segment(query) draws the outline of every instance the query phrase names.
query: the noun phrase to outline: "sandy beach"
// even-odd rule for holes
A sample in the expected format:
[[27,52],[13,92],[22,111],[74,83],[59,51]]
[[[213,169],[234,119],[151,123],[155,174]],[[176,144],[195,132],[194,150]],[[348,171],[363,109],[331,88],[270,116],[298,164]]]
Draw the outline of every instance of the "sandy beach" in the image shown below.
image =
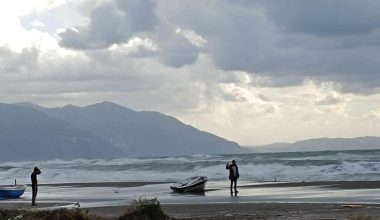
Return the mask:
[[[299,203],[215,203],[212,204],[166,204],[162,205],[163,210],[169,215],[178,219],[242,219],[240,220],[249,219],[347,219],[357,217],[369,217],[380,218],[380,205],[364,205],[360,208],[344,208],[341,204]],[[106,216],[112,216],[117,215],[125,210],[125,207],[108,207],[106,208],[96,208],[90,209],[90,213]]]
[[[380,218],[380,205],[376,204],[361,204],[361,207],[355,208],[343,207],[343,204],[308,203],[209,203],[207,204],[162,204],[162,208],[168,215],[177,219],[242,219],[240,220],[249,219],[348,219],[358,217],[371,217],[374,219]],[[89,214],[112,218],[116,218],[126,212],[130,206],[126,205],[124,206],[109,206],[89,208],[84,208]],[[30,205],[24,203],[20,204],[14,203],[1,203],[1,209],[31,209]],[[58,203],[44,203],[39,207],[50,207]]]
[[[110,182],[41,184],[39,189],[38,202],[38,209],[76,208],[74,204],[78,202],[81,208],[89,211],[89,213],[107,217],[118,217],[138,198],[158,198],[164,211],[171,216],[180,219],[348,219],[357,216],[363,216],[380,217],[380,181],[335,181],[333,182],[316,182],[270,183],[242,182],[239,188],[239,192],[236,196],[229,193],[229,189],[225,182],[212,182],[208,183],[205,194],[180,194],[172,193],[169,188],[171,183],[163,182]],[[0,209],[31,209],[30,203],[31,193],[29,188],[20,199],[10,200],[0,200]],[[357,205],[353,207],[345,207],[345,205]]]

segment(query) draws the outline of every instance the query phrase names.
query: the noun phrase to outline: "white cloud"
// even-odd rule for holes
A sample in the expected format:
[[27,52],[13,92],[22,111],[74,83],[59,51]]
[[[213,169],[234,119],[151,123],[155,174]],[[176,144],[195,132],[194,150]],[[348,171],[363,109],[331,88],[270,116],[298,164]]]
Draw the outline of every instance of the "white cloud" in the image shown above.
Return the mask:
[[207,40],[202,37],[192,30],[183,30],[179,28],[178,27],[175,31],[176,34],[179,34],[183,36],[192,44],[197,47],[203,48],[206,46],[207,42]]
[[127,55],[130,54],[136,54],[140,51],[151,51],[152,53],[158,50],[157,46],[154,42],[149,39],[142,39],[138,37],[135,37],[131,39],[126,43],[120,44],[114,44],[109,47],[108,50],[115,52],[123,53]]
[[34,27],[43,27],[46,25],[41,22],[42,21],[35,20],[30,24]]
[[365,116],[370,118],[372,119],[375,119],[380,120],[380,108],[378,109],[372,110]]

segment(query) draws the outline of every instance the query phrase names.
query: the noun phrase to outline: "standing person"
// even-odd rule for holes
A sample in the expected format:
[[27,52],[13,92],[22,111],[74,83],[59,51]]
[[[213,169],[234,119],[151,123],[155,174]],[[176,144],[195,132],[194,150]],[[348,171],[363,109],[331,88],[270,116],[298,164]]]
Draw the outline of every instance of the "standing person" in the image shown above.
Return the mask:
[[226,169],[230,170],[229,171],[229,178],[231,183],[230,185],[230,189],[231,195],[233,192],[233,184],[234,186],[235,194],[238,193],[237,188],[237,180],[239,177],[239,172],[238,167],[235,160],[232,160],[232,164],[228,163],[227,162]]
[[34,167],[34,170],[32,174],[31,174],[32,190],[32,206],[33,206],[37,205],[35,204],[35,200],[37,195],[38,187],[37,179],[37,175],[41,174],[41,172],[38,167]]

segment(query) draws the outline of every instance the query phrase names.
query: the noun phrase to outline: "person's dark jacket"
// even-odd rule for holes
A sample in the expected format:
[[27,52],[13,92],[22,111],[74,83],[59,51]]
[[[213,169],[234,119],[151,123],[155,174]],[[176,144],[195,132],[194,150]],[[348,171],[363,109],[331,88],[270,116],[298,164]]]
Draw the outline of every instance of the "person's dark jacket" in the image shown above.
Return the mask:
[[[232,180],[237,180],[239,177],[239,173],[238,166],[235,164],[227,164],[226,167],[226,169],[229,169],[229,179]],[[236,167],[236,173],[234,176],[233,167]]]
[[31,181],[33,185],[36,184],[37,184],[37,175],[42,173],[41,172],[37,167],[36,169],[34,169],[33,173],[31,175]]

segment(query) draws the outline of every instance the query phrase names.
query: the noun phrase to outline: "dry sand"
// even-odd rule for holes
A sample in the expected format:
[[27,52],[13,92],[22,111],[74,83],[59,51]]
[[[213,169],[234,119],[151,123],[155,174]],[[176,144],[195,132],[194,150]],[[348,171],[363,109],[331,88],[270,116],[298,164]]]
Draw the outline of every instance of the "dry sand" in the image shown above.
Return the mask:
[[[296,203],[217,203],[211,204],[163,204],[162,207],[165,213],[177,219],[209,219],[213,220],[220,219],[242,220],[247,219],[301,219],[349,219],[355,217],[372,217],[374,220],[380,218],[380,205],[370,204],[362,204],[357,208],[352,208],[342,207],[342,204]],[[110,206],[106,207],[86,208],[90,214],[113,218],[120,216],[131,207],[127,206]],[[1,204],[1,209],[32,209],[31,204],[21,203],[10,203],[6,204]],[[54,204],[43,203],[38,206],[39,208],[52,205]]]
[[[345,208],[340,204],[325,204],[305,203],[302,204],[296,203],[223,203],[217,203],[213,204],[166,204],[162,205],[163,210],[169,215],[178,219],[233,219],[237,220],[252,219],[331,219],[347,219],[360,216],[367,217],[380,218],[380,205],[363,205],[359,208]],[[118,206],[116,207],[111,207],[91,208],[89,213],[111,217],[119,216],[128,208]]]

